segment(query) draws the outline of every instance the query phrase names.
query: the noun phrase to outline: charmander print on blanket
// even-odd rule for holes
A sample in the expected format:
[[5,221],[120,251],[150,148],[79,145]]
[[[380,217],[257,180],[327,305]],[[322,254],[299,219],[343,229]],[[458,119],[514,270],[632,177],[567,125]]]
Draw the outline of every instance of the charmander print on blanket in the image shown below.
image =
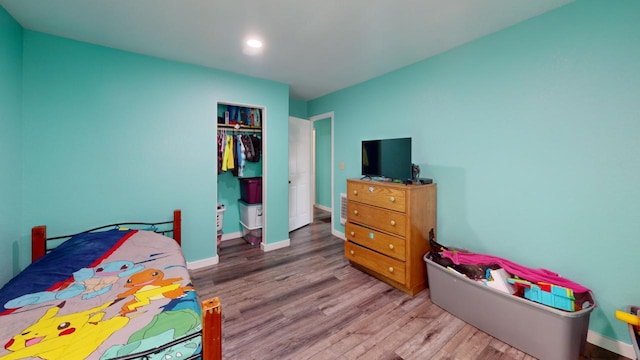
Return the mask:
[[0,289],[0,356],[0,360],[31,358],[38,359],[110,359],[144,352],[184,338],[184,340],[148,355],[148,359],[158,359],[186,357],[201,352],[201,341],[198,332],[202,329],[200,307],[179,246],[173,239],[148,231],[114,229],[93,234],[82,234],[69,239],[53,251],[35,262]]

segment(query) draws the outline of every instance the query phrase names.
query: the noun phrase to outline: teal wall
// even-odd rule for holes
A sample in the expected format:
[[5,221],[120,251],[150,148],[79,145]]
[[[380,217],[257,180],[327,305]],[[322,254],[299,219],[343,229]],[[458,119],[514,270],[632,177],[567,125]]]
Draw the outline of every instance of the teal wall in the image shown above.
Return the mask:
[[[579,0],[561,8],[426,60],[380,77],[309,102],[309,116],[334,110],[335,162],[335,202],[346,187],[345,179],[360,176],[360,140],[411,136],[413,140],[413,162],[421,165],[422,177],[433,177],[438,184],[438,239],[442,243],[509,258],[528,266],[548,268],[593,289],[599,306],[591,314],[590,329],[605,336],[630,342],[625,325],[613,317],[614,310],[640,302],[640,290],[636,281],[640,227],[640,142],[637,137],[640,132],[640,2],[633,0],[607,1]],[[344,170],[338,169],[341,161],[346,165]]]
[[216,160],[216,102],[252,104],[265,107],[266,131],[275,135],[267,139],[265,185],[269,190],[265,204],[266,228],[262,239],[271,244],[288,239],[288,203],[275,194],[286,194],[288,190],[288,162],[277,161],[288,156],[288,145],[279,139],[288,137],[288,85],[247,77],[197,66],[158,59],[74,41],[31,31],[24,31],[23,127],[24,159],[24,193],[21,265],[29,263],[27,235],[31,226],[45,222],[53,233],[64,233],[112,221],[169,219],[174,208],[183,209],[183,246],[186,259],[192,261],[209,258],[215,255],[217,177]]
[[328,208],[332,208],[331,201],[331,118],[313,121],[315,132],[315,204]]
[[308,103],[305,101],[292,98],[290,98],[289,101],[289,116],[305,119],[309,118],[308,117],[308,108],[307,110]]
[[17,265],[17,248],[20,241],[21,227],[21,216],[22,167],[21,158],[22,154],[21,119],[23,39],[23,28],[0,6],[0,155],[0,168],[2,172],[0,179],[0,245],[4,250],[0,252],[0,286],[20,270]]

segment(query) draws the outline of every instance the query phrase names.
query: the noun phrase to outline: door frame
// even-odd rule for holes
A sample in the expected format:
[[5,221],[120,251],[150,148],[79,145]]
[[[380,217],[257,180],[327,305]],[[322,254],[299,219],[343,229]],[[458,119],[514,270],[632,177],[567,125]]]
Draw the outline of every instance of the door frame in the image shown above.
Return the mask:
[[[328,112],[313,116],[308,119],[313,123],[313,122],[330,118],[331,128],[331,177],[330,175],[331,187],[331,233],[335,236],[339,237],[339,233],[334,230],[336,217],[335,214],[334,182],[334,141],[335,137],[334,133],[335,129],[334,122],[334,111]],[[315,186],[316,178],[315,165],[312,168],[312,181],[314,205],[315,205]],[[315,163],[315,136],[314,138],[313,147],[314,159]]]

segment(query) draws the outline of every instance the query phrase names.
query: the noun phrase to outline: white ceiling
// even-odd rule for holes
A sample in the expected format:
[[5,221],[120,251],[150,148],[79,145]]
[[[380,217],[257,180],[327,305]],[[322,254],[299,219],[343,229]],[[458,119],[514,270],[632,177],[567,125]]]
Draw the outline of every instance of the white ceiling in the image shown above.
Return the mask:
[[[253,0],[0,0],[0,4],[25,28],[59,36],[152,56],[195,64],[290,84],[291,97],[307,100],[359,83],[445,51],[566,4],[574,0]],[[243,40],[250,35],[261,37],[265,45],[260,55],[247,55],[243,48]]]

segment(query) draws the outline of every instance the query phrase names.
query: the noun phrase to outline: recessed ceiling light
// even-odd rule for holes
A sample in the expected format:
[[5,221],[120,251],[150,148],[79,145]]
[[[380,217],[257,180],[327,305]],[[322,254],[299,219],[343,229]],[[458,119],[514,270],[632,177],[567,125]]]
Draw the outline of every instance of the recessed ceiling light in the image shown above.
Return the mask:
[[262,42],[256,39],[251,39],[247,41],[247,45],[253,48],[260,48],[263,46]]

